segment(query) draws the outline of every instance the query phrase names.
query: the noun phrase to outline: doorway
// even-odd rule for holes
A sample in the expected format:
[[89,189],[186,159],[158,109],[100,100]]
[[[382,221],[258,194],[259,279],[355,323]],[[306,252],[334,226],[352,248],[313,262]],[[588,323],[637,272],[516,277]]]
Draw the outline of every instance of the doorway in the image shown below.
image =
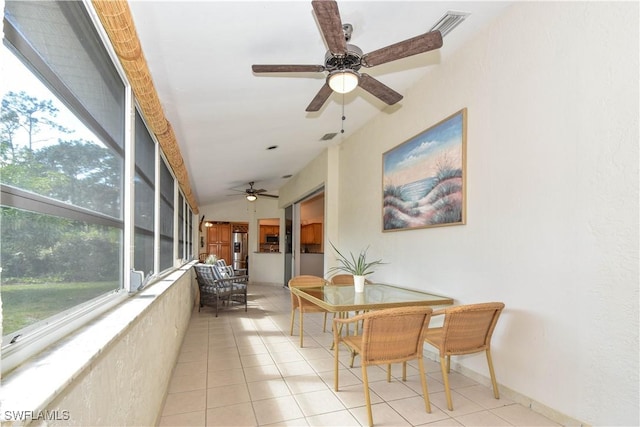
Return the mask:
[[[302,275],[313,275],[321,277],[324,275],[324,225],[325,213],[324,204],[325,200],[323,187],[314,192],[285,210],[285,221],[287,221],[287,215],[291,215],[291,236],[290,241],[292,245],[291,259],[289,262],[285,253],[285,262],[291,269],[291,276]],[[285,268],[285,277],[287,277],[287,268]]]

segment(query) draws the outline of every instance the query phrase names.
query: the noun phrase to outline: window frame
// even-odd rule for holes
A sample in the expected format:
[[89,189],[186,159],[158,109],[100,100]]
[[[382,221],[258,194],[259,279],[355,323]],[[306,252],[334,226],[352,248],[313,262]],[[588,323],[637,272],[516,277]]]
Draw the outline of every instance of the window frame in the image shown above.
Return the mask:
[[[58,78],[49,68],[18,31],[8,21],[3,15],[3,27],[4,31],[3,46],[17,56],[24,66],[55,93],[62,102],[72,106],[71,110],[105,143],[121,155],[123,160],[120,218],[114,217],[33,193],[29,191],[0,183],[0,194],[3,206],[31,211],[39,214],[52,215],[74,220],[85,221],[91,224],[110,226],[121,230],[120,261],[122,265],[119,289],[89,300],[7,335],[3,337],[2,356],[2,374],[8,373],[28,358],[33,356],[135,294],[140,289],[131,289],[131,271],[134,264],[135,222],[135,114],[137,107],[132,88],[94,9],[89,0],[83,0],[90,22],[97,32],[105,52],[123,83],[125,100],[124,115],[123,143],[121,147],[104,132],[98,131],[101,127],[97,122]],[[151,285],[174,271],[193,258],[193,212],[179,186],[178,182],[153,133],[149,132],[154,144],[155,181],[154,186],[153,262],[154,267]],[[160,271],[160,162],[165,164],[173,181],[172,219],[173,223],[172,260],[181,259],[179,267],[174,261],[170,267]],[[178,254],[178,226],[184,239],[182,250]],[[181,220],[178,222],[177,201],[183,199]],[[29,61],[39,61],[37,69]],[[15,42],[8,42],[7,32]],[[143,123],[145,117],[140,113]]]

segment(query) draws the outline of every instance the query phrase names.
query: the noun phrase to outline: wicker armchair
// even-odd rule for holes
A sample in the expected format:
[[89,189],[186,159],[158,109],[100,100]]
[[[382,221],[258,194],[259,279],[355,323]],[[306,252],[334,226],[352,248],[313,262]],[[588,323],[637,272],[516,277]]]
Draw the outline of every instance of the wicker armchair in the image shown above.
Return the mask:
[[200,294],[199,312],[204,305],[213,305],[215,308],[215,316],[218,317],[220,302],[230,301],[230,298],[235,295],[244,295],[245,311],[247,311],[247,293],[246,284],[235,283],[233,279],[221,277],[215,266],[207,264],[196,264],[194,267],[196,274],[196,279],[198,283]]
[[500,302],[491,302],[458,306],[436,311],[433,315],[444,315],[444,322],[442,327],[428,329],[425,336],[425,341],[438,349],[447,402],[448,409],[453,410],[448,374],[450,370],[450,356],[455,355],[471,354],[485,351],[495,399],[500,399],[490,350],[490,341],[498,319],[505,305]]
[[[431,408],[428,393],[423,360],[423,348],[424,338],[432,313],[432,307],[401,307],[369,312],[347,319],[333,318],[334,350],[335,357],[334,366],[334,387],[337,392],[339,387],[339,342],[344,343],[351,351],[352,356],[351,363],[352,367],[355,355],[360,354],[361,359],[363,384],[368,416],[369,426],[373,426],[373,421],[367,371],[367,366],[387,364],[387,381],[391,381],[391,363],[403,362],[403,381],[406,381],[406,362],[417,358],[421,380],[426,411],[431,414]],[[339,331],[342,324],[363,321],[362,334],[342,336]]]
[[[290,335],[293,335],[294,322],[296,310],[300,313],[299,327],[300,341],[300,347],[303,348],[303,323],[304,313],[313,312],[319,312],[324,313],[323,328],[324,333],[326,329],[327,310],[324,309],[303,298],[299,297],[292,292],[291,293],[291,316]],[[328,283],[326,280],[320,277],[308,275],[302,275],[292,278],[288,283],[289,288],[300,287],[322,287]],[[317,291],[320,293],[323,291]]]

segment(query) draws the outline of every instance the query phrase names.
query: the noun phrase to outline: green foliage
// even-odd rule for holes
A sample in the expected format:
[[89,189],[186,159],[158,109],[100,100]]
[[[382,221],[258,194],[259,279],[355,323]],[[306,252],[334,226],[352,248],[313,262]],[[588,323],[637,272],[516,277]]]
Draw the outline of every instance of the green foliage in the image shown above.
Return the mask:
[[375,266],[384,264],[381,259],[373,261],[366,261],[368,247],[360,252],[357,258],[350,252],[348,257],[344,256],[330,241],[331,246],[338,256],[339,265],[329,269],[329,272],[341,271],[360,276],[364,276],[374,273],[373,269]]
[[217,258],[214,254],[210,254],[205,260],[205,264],[213,265],[217,262]]
[[117,281],[105,282],[98,282],[54,283],[45,281],[41,283],[21,283],[9,285],[3,284],[2,289],[3,311],[3,335],[9,334],[24,327],[51,316],[67,309],[118,288],[119,284]]

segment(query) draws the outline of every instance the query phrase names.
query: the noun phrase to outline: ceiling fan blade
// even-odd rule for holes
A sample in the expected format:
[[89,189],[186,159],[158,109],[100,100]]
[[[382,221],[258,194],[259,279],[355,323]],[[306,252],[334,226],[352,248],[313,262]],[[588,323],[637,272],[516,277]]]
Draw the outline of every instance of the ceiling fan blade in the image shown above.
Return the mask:
[[362,59],[362,64],[366,67],[371,67],[429,51],[442,47],[443,43],[440,31],[435,31],[430,32],[402,41],[374,51],[364,55]]
[[346,42],[341,20],[337,3],[332,0],[313,0],[312,5],[318,22],[329,51],[336,55],[343,55],[347,52]]
[[291,72],[321,72],[325,71],[325,67],[321,65],[265,65],[259,64],[257,65],[252,65],[252,71],[255,73],[268,73]]
[[387,104],[392,105],[401,100],[403,96],[369,75],[362,73],[359,80],[359,86],[363,89],[375,96]]
[[260,194],[259,197],[276,198],[276,199],[280,197],[278,195],[264,194]]
[[306,109],[307,112],[312,112],[319,111],[329,97],[333,91],[326,82],[325,83]]

